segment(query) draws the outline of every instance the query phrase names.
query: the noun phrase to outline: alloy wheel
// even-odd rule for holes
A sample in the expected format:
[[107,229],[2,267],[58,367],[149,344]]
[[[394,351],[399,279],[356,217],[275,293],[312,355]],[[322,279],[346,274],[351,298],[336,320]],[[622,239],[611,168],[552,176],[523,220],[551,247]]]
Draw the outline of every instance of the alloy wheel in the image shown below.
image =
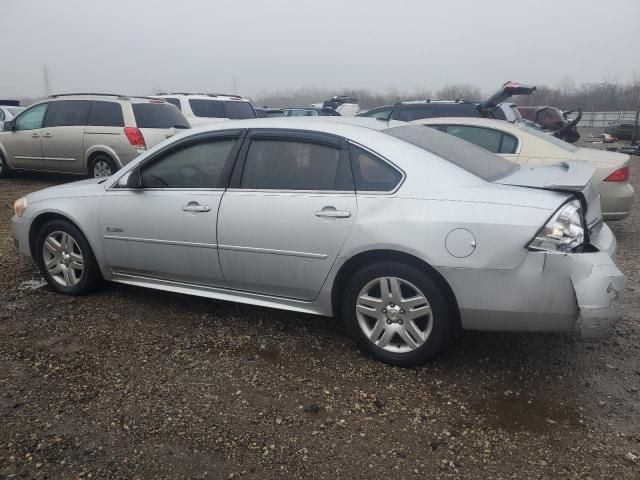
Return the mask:
[[64,287],[72,287],[78,284],[81,280],[84,269],[84,258],[79,246],[75,239],[69,234],[62,231],[53,231],[46,237],[42,247],[43,261],[45,267],[48,273],[55,282]]
[[112,170],[111,166],[107,161],[103,160],[98,160],[93,167],[93,175],[95,178],[102,177],[106,177],[112,175]]
[[433,319],[431,307],[425,295],[413,284],[401,278],[395,277],[381,277],[368,282],[361,290],[358,296],[356,306],[356,314],[359,325],[362,331],[371,343],[386,351],[396,353],[405,353],[413,351],[421,347],[429,338],[433,325]]

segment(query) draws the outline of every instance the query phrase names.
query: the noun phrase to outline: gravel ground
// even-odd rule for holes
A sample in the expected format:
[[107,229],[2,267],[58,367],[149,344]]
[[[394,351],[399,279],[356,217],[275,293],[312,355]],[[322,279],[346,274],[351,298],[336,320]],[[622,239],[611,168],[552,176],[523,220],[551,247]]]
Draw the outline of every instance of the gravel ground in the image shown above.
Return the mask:
[[[399,369],[373,361],[360,354],[335,320],[116,285],[86,297],[68,298],[37,287],[39,277],[33,265],[16,253],[10,237],[11,201],[26,193],[71,179],[57,176],[21,175],[0,183],[0,478],[384,478],[545,479],[549,478],[640,479],[640,298],[640,229],[639,214],[611,225],[619,239],[619,263],[628,276],[623,320],[609,340],[586,342],[568,336],[465,333],[454,348],[423,368]],[[633,179],[640,192],[640,159],[633,158]]]

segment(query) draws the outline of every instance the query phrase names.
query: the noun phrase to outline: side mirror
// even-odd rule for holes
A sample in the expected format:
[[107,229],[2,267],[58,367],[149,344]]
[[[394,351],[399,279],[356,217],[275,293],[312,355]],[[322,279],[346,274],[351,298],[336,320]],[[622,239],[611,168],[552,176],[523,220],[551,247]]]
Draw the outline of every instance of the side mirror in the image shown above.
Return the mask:
[[119,179],[118,183],[118,187],[123,188],[139,189],[142,188],[142,183],[140,175],[138,170],[132,170]]
[[13,121],[11,120],[7,121],[6,120],[3,124],[3,130],[6,131],[12,131],[13,129]]

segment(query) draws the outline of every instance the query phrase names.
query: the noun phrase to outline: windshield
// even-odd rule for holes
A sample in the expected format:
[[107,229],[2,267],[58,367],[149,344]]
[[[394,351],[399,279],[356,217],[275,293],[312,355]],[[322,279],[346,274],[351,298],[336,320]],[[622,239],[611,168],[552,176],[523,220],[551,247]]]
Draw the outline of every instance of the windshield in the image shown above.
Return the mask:
[[166,129],[174,127],[177,128],[190,128],[189,123],[179,110],[175,106],[168,103],[163,102],[161,103],[133,103],[132,106],[135,118],[136,124],[138,128],[161,128]]
[[574,153],[578,151],[578,148],[554,136],[550,133],[545,133],[542,131],[532,127],[528,126],[521,126],[522,130],[535,136],[539,138],[555,145],[567,151]]
[[486,181],[491,182],[502,178],[519,169],[519,165],[493,154],[482,148],[453,136],[436,130],[419,125],[412,125],[390,128],[382,131],[387,134],[395,137],[436,155],[449,162]]

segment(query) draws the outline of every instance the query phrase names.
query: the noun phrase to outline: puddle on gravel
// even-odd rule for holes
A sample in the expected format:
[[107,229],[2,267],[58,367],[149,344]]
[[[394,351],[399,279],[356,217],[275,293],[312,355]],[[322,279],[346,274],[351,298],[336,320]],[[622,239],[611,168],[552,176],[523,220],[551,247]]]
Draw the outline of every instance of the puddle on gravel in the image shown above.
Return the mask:
[[28,289],[32,290],[36,290],[43,287],[47,285],[46,281],[43,279],[32,279],[30,280],[22,281],[19,288],[23,290]]
[[541,398],[510,395],[497,395],[493,397],[480,399],[476,405],[479,415],[483,416],[490,426],[503,429],[541,432],[550,430],[557,427],[578,427],[580,423],[580,414],[577,408],[566,403],[553,402],[546,398]]

